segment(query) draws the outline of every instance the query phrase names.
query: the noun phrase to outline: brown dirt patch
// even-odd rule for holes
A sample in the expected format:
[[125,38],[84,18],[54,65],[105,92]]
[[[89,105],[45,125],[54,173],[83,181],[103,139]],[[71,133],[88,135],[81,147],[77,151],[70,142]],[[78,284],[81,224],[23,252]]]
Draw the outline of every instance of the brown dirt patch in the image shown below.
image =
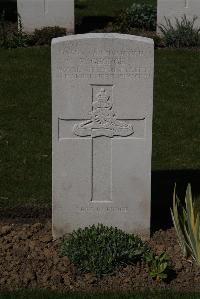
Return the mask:
[[67,257],[59,257],[58,251],[59,245],[59,241],[53,241],[51,235],[51,222],[48,220],[31,223],[19,223],[15,221],[9,220],[10,222],[3,220],[0,223],[0,289],[7,289],[30,288],[47,288],[52,289],[80,291],[109,290],[119,289],[124,290],[153,288],[166,289],[172,289],[188,291],[200,290],[200,268],[183,258],[177,241],[174,229],[170,229],[166,231],[158,231],[154,234],[149,242],[150,246],[158,253],[160,254],[164,249],[171,258],[174,270],[168,282],[164,282],[158,283],[149,277],[145,264],[139,264],[123,267],[116,270],[114,274],[106,276],[98,280],[92,273],[84,274],[80,274],[75,266],[69,261]]

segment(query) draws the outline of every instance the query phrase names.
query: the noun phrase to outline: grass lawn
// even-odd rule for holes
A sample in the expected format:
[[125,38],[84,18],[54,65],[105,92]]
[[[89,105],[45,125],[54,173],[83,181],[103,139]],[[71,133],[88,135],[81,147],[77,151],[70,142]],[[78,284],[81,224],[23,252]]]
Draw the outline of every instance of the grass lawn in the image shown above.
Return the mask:
[[124,294],[120,293],[116,294],[103,294],[99,295],[99,294],[94,295],[88,294],[78,294],[62,293],[47,291],[16,291],[14,292],[9,292],[1,293],[0,295],[0,299],[27,299],[25,298],[34,299],[88,299],[200,299],[200,294],[196,293],[186,294],[188,293],[181,293],[165,292],[154,293],[150,292],[142,293],[130,293]]
[[[34,48],[8,50],[0,49],[0,80],[1,84],[0,93],[0,163],[0,207],[26,203],[35,204],[51,204],[51,85],[50,62],[50,47]],[[199,116],[200,106],[199,90],[200,74],[199,70],[200,60],[200,52],[190,50],[175,50],[164,49],[155,51],[154,113],[153,132],[153,155],[152,162],[153,170],[175,170],[200,169],[200,140],[199,136],[200,128]]]
[[0,50],[0,80],[1,84],[0,93],[0,151],[1,155],[0,174],[0,206],[3,204],[16,203],[16,205],[21,197],[22,203],[28,199],[33,203],[41,200],[45,202],[50,201],[51,186],[51,88],[50,65],[50,48],[36,49],[31,49],[4,50]]
[[154,112],[153,135],[153,170],[174,169],[200,169],[200,123],[199,119],[200,103],[200,94],[199,85],[200,75],[198,70],[200,65],[200,51],[164,49],[166,50],[157,50],[155,54],[155,70],[154,93]]

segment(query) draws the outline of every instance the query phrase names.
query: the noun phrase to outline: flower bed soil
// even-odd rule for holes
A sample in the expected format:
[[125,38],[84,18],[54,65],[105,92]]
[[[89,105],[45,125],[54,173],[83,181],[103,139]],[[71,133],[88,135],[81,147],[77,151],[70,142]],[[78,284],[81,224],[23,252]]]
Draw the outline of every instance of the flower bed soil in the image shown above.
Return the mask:
[[186,260],[182,257],[175,233],[173,228],[163,231],[156,231],[148,243],[158,254],[165,250],[170,257],[174,268],[167,282],[156,282],[149,276],[145,264],[130,265],[117,269],[114,274],[98,279],[91,273],[85,274],[80,274],[76,267],[71,263],[67,257],[59,257],[59,240],[53,242],[51,234],[51,222],[47,219],[43,221],[32,221],[29,219],[28,223],[12,220],[3,219],[0,223],[0,289],[37,288],[44,288],[77,291],[97,291],[116,290],[120,288],[122,290],[144,289],[148,288],[153,289],[172,289],[186,291],[195,291],[200,290],[200,268],[191,262]]

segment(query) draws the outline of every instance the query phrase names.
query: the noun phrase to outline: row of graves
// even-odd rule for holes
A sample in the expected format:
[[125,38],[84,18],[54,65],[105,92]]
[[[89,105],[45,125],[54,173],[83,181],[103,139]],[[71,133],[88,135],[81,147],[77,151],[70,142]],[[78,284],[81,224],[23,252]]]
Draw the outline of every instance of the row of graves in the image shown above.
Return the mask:
[[[18,15],[20,15],[23,25],[25,32],[32,32],[36,28],[40,28],[48,26],[57,26],[65,28],[67,32],[74,33],[74,0],[17,0]],[[157,0],[157,25],[165,24],[165,18],[169,18],[174,24],[176,18],[180,19],[185,15],[188,19],[192,19],[195,16],[200,17],[200,4],[199,0]],[[200,27],[200,18],[198,18],[196,24],[196,25]],[[95,0],[94,1],[95,6]]]

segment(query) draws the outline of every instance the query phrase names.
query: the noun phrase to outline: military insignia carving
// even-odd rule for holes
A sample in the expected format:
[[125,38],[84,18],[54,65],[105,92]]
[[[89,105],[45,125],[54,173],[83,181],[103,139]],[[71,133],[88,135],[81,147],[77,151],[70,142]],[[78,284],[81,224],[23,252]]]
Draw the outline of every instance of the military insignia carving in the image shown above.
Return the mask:
[[132,135],[134,133],[133,126],[123,121],[117,120],[117,117],[113,109],[113,101],[107,93],[105,88],[101,88],[99,92],[95,95],[95,100],[92,104],[92,110],[90,113],[90,119],[79,124],[75,124],[73,130],[74,134],[78,136],[84,137],[88,136],[95,137],[102,136],[106,136],[111,138],[115,136],[122,136],[124,137]]

